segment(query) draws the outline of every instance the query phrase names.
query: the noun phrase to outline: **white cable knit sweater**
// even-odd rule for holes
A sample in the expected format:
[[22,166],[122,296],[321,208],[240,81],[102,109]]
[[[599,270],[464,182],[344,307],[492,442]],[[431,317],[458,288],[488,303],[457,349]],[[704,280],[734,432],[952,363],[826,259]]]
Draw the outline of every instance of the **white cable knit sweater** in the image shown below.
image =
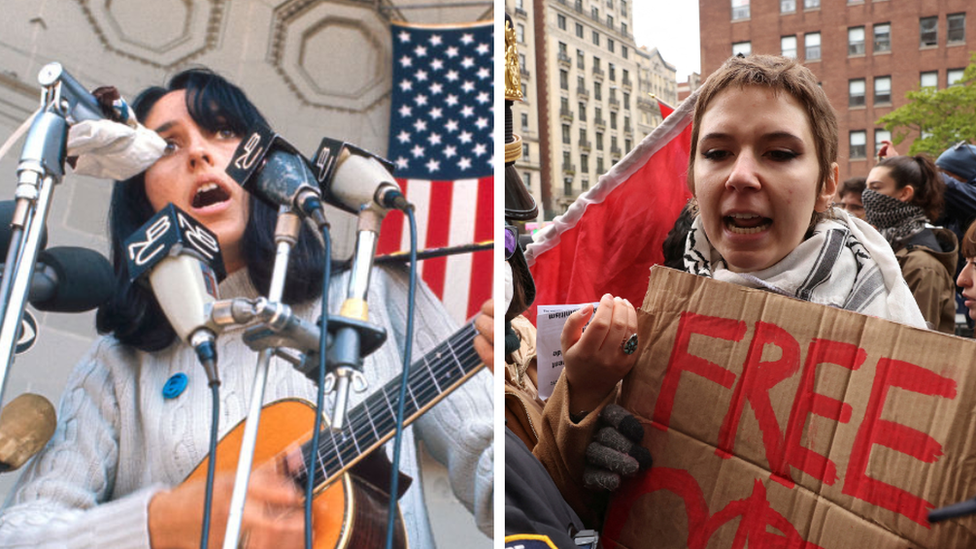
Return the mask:
[[[205,375],[190,348],[179,342],[158,353],[141,352],[102,336],[72,372],[60,404],[56,435],[26,468],[0,514],[0,547],[149,548],[147,504],[156,491],[179,484],[207,454],[211,403]],[[455,494],[472,510],[481,531],[492,535],[493,430],[490,374],[481,372],[406,429],[400,469],[416,479],[400,501],[411,548],[434,547],[419,476],[415,437],[422,439],[434,457],[447,466]],[[377,268],[373,270],[368,300],[371,322],[386,328],[389,340],[366,360],[364,370],[371,392],[401,373],[408,277],[404,272]],[[218,336],[222,435],[246,417],[257,355],[242,343],[240,328]],[[413,361],[457,329],[426,287],[418,284]],[[273,359],[264,400],[269,403],[287,397],[300,397],[315,403],[315,386],[286,362]],[[258,296],[243,269],[220,284],[220,297]],[[174,399],[165,399],[161,391],[168,378],[181,371],[190,378],[185,391]],[[341,303],[348,275],[334,276],[330,289],[330,309],[336,311]],[[305,319],[317,320],[320,300],[293,308]],[[365,396],[351,392],[349,410]]]

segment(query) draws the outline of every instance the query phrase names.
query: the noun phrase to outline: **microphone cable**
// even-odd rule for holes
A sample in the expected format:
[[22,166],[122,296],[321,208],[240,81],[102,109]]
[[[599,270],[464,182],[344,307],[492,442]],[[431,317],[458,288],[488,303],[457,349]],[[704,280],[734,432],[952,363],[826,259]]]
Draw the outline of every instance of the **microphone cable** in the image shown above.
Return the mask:
[[392,549],[397,511],[400,451],[401,451],[405,401],[411,363],[414,324],[415,293],[417,278],[417,230],[413,204],[408,204],[400,210],[406,215],[409,221],[410,235],[410,262],[406,329],[401,383],[398,398],[396,420],[396,433],[394,437],[394,447],[392,463],[390,489],[390,501],[386,543],[386,549]]
[[212,342],[206,348],[198,347],[197,354],[207,374],[209,387],[211,391],[211,420],[209,450],[209,457],[205,487],[205,497],[200,548],[204,549],[208,548],[211,521],[213,493],[217,447],[219,431],[220,406],[219,393],[220,380],[217,374],[215,348]]
[[320,317],[319,362],[317,377],[317,395],[312,439],[311,440],[310,459],[306,461],[307,477],[304,506],[305,526],[305,549],[312,549],[313,540],[312,517],[312,506],[319,441],[321,431],[325,396],[325,380],[328,326],[328,300],[331,272],[331,238],[328,225],[321,225],[322,241],[325,253]]

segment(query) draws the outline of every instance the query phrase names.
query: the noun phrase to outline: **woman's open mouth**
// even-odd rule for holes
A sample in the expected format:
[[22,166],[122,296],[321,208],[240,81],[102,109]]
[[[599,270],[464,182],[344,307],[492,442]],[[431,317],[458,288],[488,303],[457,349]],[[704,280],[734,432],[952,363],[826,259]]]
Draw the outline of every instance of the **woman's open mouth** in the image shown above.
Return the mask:
[[195,209],[199,209],[230,200],[230,195],[224,189],[215,183],[207,183],[198,188],[192,200],[191,206]]
[[726,229],[735,234],[754,234],[759,233],[769,228],[772,223],[771,219],[756,214],[744,213],[735,213],[724,217],[723,219]]

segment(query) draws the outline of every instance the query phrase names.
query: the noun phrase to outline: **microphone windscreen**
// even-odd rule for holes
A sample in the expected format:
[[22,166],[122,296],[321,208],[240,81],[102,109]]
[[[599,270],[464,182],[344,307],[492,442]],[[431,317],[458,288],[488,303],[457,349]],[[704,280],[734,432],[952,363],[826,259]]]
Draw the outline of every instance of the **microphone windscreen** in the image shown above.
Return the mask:
[[0,472],[17,469],[41,449],[53,435],[56,425],[56,415],[53,405],[43,396],[25,392],[11,401],[0,411]]
[[[12,233],[11,222],[12,222],[15,208],[15,201],[10,200],[0,201],[0,264],[4,261],[9,247]],[[42,229],[39,249],[43,250],[46,246],[47,241],[46,224]]]
[[54,296],[42,301],[30,301],[35,308],[42,311],[75,313],[87,311],[99,307],[111,297],[115,281],[112,266],[102,254],[86,248],[65,246],[52,248],[39,253],[38,262],[43,263],[55,271],[57,279]]

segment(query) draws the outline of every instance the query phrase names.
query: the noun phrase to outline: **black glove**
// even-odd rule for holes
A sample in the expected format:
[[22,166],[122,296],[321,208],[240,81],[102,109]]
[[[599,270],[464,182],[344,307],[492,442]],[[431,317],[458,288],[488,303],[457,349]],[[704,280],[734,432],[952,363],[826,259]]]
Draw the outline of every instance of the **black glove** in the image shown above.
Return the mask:
[[586,464],[583,475],[584,484],[587,488],[610,492],[616,491],[620,487],[622,477],[628,477],[651,467],[652,461],[649,450],[640,445],[644,435],[643,427],[635,417],[619,405],[609,403],[600,414],[601,426],[586,450]]

